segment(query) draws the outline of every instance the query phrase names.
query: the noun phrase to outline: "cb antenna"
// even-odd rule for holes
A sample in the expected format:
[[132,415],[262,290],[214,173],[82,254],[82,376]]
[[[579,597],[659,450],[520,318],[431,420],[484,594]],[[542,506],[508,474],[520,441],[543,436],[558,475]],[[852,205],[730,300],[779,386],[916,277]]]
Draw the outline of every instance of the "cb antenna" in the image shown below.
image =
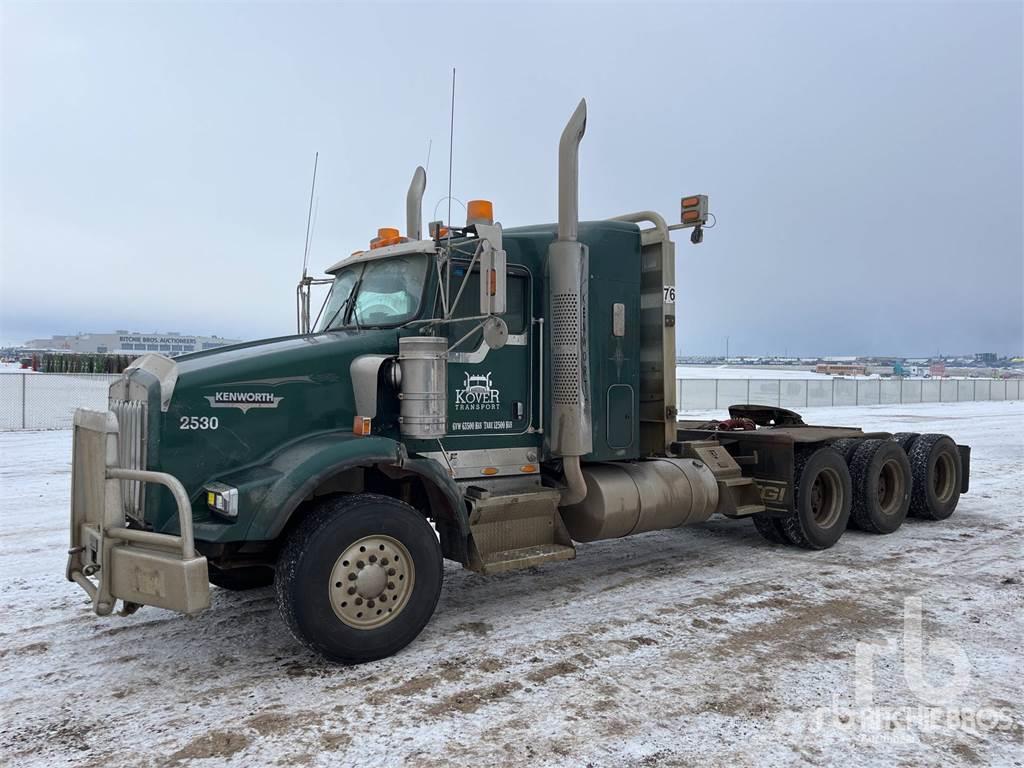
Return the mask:
[[453,66],[452,75],[451,104],[450,123],[449,167],[448,188],[448,214],[447,219],[448,239],[451,240],[451,213],[453,161],[454,121],[455,98],[456,78],[456,70]]
[[307,276],[310,242],[310,235],[313,212],[314,198],[318,160],[318,150],[315,154],[308,213],[304,249],[304,257],[302,275],[304,281]]

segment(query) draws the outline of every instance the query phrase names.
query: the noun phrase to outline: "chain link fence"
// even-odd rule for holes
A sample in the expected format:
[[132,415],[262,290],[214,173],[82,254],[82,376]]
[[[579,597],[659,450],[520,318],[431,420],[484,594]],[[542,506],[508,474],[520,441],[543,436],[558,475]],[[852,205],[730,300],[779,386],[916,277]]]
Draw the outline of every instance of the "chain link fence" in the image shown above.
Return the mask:
[[723,409],[731,405],[744,403],[792,408],[954,402],[1018,400],[1024,392],[1020,379],[834,379],[677,379],[677,403],[680,411]]
[[[724,409],[733,404],[746,403],[794,408],[869,405],[1018,400],[1024,393],[1020,379],[848,379],[837,378],[808,380],[786,379],[676,379],[677,403],[680,411]],[[76,407],[106,409],[109,384],[119,376],[108,374],[11,373],[0,373],[0,430],[70,429]]]
[[78,408],[106,409],[108,389],[111,382],[119,377],[115,374],[74,374],[20,373],[0,373],[0,430],[71,429],[74,411]]

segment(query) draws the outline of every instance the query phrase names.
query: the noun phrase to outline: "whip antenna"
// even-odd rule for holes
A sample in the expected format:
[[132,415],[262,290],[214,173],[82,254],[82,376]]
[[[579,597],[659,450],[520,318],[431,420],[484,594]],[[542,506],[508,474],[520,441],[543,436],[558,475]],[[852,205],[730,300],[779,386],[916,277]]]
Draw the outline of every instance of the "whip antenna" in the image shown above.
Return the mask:
[[307,275],[310,241],[310,235],[313,212],[314,198],[318,160],[318,150],[315,154],[314,165],[311,188],[304,248],[304,256],[302,276],[304,280]]
[[451,206],[453,163],[454,118],[456,77],[456,70],[453,66],[452,75],[451,106],[450,121],[449,171],[448,184],[448,214],[447,218],[448,232],[448,239],[451,240]]

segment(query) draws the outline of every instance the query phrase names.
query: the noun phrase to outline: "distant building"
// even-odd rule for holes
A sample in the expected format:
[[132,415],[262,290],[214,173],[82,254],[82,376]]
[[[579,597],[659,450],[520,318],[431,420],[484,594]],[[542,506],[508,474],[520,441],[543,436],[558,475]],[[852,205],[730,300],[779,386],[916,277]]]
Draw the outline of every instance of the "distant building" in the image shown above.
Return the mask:
[[975,353],[974,358],[975,362],[986,364],[992,364],[996,363],[998,359],[998,355],[993,352],[985,352],[981,353]]
[[866,375],[867,369],[865,365],[834,363],[818,363],[815,368],[815,373],[837,376],[849,376]]
[[59,335],[44,339],[35,339],[25,342],[24,347],[35,350],[66,351],[80,353],[107,353],[136,355],[140,353],[155,352],[171,357],[192,352],[202,351],[239,343],[238,340],[227,339],[217,336],[198,336],[184,335],[175,332],[157,333],[143,333],[120,330],[111,333],[85,333],[73,335]]

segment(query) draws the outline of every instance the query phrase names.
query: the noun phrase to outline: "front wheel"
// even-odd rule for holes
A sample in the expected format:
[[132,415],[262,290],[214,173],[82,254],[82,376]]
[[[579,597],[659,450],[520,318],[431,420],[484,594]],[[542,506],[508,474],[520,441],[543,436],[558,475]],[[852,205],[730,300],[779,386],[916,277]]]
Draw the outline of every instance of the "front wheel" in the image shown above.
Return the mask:
[[437,537],[428,522],[410,505],[375,493],[322,499],[290,534],[277,562],[275,582],[280,612],[295,637],[308,647],[332,661],[351,664],[375,660],[393,654],[411,642],[427,624],[439,598],[443,575],[443,562]]

